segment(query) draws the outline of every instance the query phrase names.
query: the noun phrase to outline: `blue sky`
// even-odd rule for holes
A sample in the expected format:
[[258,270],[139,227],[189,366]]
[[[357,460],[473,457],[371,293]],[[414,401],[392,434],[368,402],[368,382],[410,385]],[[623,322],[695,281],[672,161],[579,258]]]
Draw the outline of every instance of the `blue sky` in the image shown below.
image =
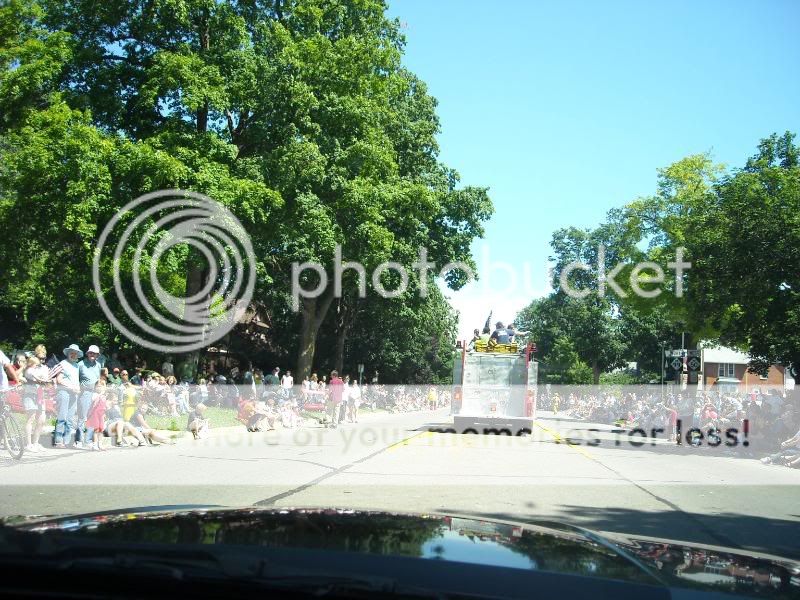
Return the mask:
[[549,241],[553,231],[564,226],[597,226],[609,209],[655,191],[656,170],[689,154],[710,151],[718,161],[737,168],[754,152],[759,139],[773,132],[800,131],[800,1],[611,2],[577,1],[543,3],[523,0],[496,2],[461,0],[390,0],[390,14],[401,20],[407,40],[405,64],[428,84],[430,93],[439,100],[441,160],[461,173],[462,183],[488,186],[496,211],[483,239],[473,246],[479,265],[504,262],[514,267],[517,286],[498,269],[480,274],[483,280],[449,296],[461,313],[460,334],[465,337],[493,308],[495,317],[506,320],[535,296],[546,293]]

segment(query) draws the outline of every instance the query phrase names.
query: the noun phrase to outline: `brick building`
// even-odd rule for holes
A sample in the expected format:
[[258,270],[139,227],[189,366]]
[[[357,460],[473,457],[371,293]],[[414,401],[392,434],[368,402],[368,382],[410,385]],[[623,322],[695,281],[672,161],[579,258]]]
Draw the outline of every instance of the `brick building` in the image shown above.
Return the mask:
[[793,388],[794,380],[786,371],[784,365],[771,365],[767,374],[763,376],[747,371],[750,358],[748,354],[730,348],[718,347],[701,348],[701,361],[702,383],[704,389],[709,390],[722,389],[743,391],[747,392],[756,388],[763,389],[770,388],[780,391]]

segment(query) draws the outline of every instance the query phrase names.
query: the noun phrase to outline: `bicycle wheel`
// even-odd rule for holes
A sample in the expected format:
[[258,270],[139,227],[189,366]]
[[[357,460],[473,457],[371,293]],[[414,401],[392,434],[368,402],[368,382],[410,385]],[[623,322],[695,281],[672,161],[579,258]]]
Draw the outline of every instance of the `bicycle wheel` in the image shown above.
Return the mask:
[[6,450],[13,459],[20,460],[24,452],[25,446],[24,434],[22,429],[17,421],[11,413],[5,413],[0,421],[0,434]]

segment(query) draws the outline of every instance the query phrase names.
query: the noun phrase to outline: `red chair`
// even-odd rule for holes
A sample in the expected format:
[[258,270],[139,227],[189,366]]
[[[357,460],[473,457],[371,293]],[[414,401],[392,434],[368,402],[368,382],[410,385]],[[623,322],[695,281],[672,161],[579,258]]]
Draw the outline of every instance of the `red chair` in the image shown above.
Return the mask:
[[309,411],[325,411],[324,392],[320,391],[307,391],[305,394],[305,400],[303,403],[301,409]]

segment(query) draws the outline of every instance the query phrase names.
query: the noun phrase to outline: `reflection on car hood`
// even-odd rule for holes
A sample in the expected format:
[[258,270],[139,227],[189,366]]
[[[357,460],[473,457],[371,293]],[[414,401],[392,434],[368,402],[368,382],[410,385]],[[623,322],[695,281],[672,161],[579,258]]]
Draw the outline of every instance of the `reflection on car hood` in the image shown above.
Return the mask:
[[800,594],[800,563],[666,541],[615,536],[610,539],[579,528],[554,522],[529,523],[440,514],[412,514],[332,509],[221,509],[210,507],[159,508],[42,519],[30,518],[4,524],[47,535],[74,536],[118,543],[210,544],[303,548],[403,556],[564,573],[648,583],[660,582],[673,587],[692,587],[767,597],[793,597]]

